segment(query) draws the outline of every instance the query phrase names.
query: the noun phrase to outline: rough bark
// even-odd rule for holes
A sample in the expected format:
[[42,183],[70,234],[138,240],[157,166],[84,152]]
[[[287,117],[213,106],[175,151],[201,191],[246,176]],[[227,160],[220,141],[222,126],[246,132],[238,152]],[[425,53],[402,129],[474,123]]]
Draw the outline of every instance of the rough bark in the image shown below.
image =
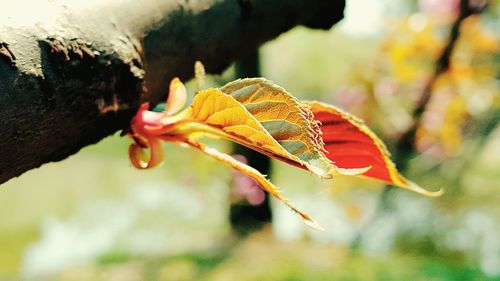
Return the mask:
[[316,0],[141,0],[89,0],[32,0],[16,1],[0,0],[0,183],[47,162],[61,160],[76,152],[81,148],[126,127],[139,104],[144,101],[157,102],[166,94],[167,84],[173,76],[189,79],[195,59],[203,61],[209,72],[222,71],[232,60],[252,52],[260,45],[297,25],[327,29],[342,18],[344,1]]

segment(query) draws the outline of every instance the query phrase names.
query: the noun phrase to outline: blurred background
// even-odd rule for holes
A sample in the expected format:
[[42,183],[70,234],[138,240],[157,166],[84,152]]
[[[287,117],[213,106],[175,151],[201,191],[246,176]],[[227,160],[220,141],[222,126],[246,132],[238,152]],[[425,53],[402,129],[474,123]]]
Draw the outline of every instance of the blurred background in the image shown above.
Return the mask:
[[[298,27],[263,46],[258,53],[241,60],[220,76],[210,76],[207,81],[215,87],[240,76],[261,75],[282,86],[301,99],[315,99],[334,104],[359,116],[386,142],[403,174],[428,189],[446,188],[446,195],[434,199],[384,186],[374,181],[339,177],[324,182],[304,171],[255,155],[225,142],[211,141],[218,149],[234,154],[267,173],[291,201],[315,218],[327,231],[319,232],[309,229],[291,212],[273,199],[269,201],[247,178],[193,150],[166,144],[165,165],[148,171],[137,171],[128,163],[127,150],[130,140],[116,134],[60,162],[47,164],[0,186],[0,280],[500,280],[500,104],[500,1],[474,0],[348,0],[344,20],[329,31],[317,31]],[[405,144],[405,137],[414,140],[415,146]],[[187,86],[192,94],[196,85],[191,81]]]

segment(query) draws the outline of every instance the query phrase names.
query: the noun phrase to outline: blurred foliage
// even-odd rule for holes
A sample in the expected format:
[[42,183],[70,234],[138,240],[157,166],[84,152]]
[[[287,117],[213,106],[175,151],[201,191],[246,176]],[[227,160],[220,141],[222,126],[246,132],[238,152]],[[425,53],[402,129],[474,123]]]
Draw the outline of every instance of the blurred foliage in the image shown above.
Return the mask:
[[[196,152],[170,145],[166,147],[166,162],[163,167],[149,171],[138,171],[131,168],[126,157],[128,140],[115,135],[59,163],[50,163],[10,181],[0,187],[0,280],[17,280],[23,276],[36,276],[35,280],[44,280],[39,274],[50,272],[46,280],[500,280],[500,172],[499,86],[500,52],[500,0],[488,1],[488,9],[479,16],[470,17],[462,25],[460,37],[452,57],[450,70],[437,80],[421,126],[417,132],[419,156],[411,158],[405,175],[426,187],[445,187],[447,192],[443,197],[433,200],[402,191],[394,192],[391,199],[394,207],[390,212],[374,218],[381,184],[339,177],[332,181],[321,181],[302,171],[273,162],[273,180],[290,199],[317,219],[327,230],[322,233],[308,231],[285,207],[273,203],[273,226],[240,241],[232,238],[228,223],[231,171]],[[335,104],[363,118],[392,148],[395,140],[413,123],[411,113],[434,67],[456,14],[457,0],[435,1],[430,0],[408,1],[385,0],[376,5],[385,5],[381,31],[367,36],[345,33],[340,25],[327,32],[296,28],[262,47],[262,74],[302,99],[316,99]],[[231,67],[224,75],[211,77],[209,84],[220,84],[235,77]],[[358,234],[363,238],[359,250],[353,251],[349,247]],[[213,142],[222,151],[231,150],[227,143]]]
[[304,241],[292,242],[277,242],[268,229],[252,235],[231,249],[226,249],[222,252],[204,251],[174,256],[146,258],[138,256],[129,257],[124,260],[119,258],[113,263],[109,262],[95,266],[86,266],[70,267],[49,279],[62,281],[71,280],[144,280],[177,281],[203,280],[207,281],[258,280],[294,281],[321,280],[413,280],[417,281],[442,280],[500,280],[496,278],[490,278],[486,276],[477,268],[453,262],[448,259],[427,257],[400,252],[395,252],[381,259],[348,252],[344,249],[339,247],[312,244]]

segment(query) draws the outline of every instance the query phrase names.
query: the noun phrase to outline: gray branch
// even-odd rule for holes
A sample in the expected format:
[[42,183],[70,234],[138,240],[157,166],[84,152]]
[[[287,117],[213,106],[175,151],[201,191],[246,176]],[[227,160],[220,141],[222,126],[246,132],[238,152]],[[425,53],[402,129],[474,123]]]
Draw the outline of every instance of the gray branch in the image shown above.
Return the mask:
[[164,97],[170,79],[176,75],[185,80],[192,76],[194,60],[203,60],[208,72],[220,72],[234,60],[252,52],[262,44],[297,25],[327,29],[342,18],[345,1],[317,0],[201,0],[197,1],[179,0],[80,0],[42,0],[20,1],[0,0],[0,183],[45,163],[63,159],[82,148],[126,127],[140,103],[145,101],[156,102]]

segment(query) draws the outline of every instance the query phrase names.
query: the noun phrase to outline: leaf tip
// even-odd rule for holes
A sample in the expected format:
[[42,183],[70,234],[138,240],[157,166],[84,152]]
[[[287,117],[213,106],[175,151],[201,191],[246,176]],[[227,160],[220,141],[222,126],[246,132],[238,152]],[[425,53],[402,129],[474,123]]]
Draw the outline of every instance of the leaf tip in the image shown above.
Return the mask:
[[366,166],[368,167],[356,168],[343,168],[337,167],[335,168],[335,172],[338,174],[352,176],[361,175],[365,173],[373,167],[371,166]]
[[194,65],[195,80],[196,80],[198,91],[200,91],[205,88],[205,81],[206,73],[204,65],[200,62],[202,61],[197,60]]
[[429,197],[439,197],[444,194],[445,191],[443,187],[440,187],[439,190],[435,191],[430,191],[421,187],[418,185],[410,181],[408,181],[406,185],[402,187],[422,195]]
[[309,216],[305,214],[301,213],[300,214],[301,218],[302,218],[304,223],[308,226],[315,230],[320,231],[324,231],[325,229],[318,223]]

